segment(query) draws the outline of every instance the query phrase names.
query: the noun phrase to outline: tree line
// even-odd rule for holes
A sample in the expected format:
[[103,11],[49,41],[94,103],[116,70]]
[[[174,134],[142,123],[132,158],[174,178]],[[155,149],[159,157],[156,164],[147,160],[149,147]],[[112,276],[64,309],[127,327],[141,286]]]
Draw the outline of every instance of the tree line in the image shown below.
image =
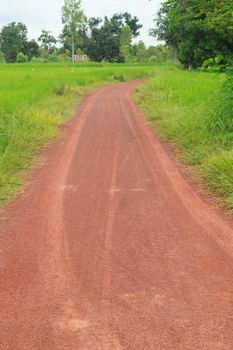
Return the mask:
[[127,12],[114,14],[110,17],[101,18],[97,17],[87,18],[82,8],[81,0],[65,0],[62,9],[62,22],[63,26],[62,31],[58,38],[55,38],[50,31],[42,30],[41,34],[37,39],[29,40],[27,28],[25,24],[12,22],[2,28],[0,32],[0,62],[12,63],[16,62],[39,61],[53,61],[68,60],[76,54],[85,55],[91,60],[99,62],[104,61],[115,62],[142,61],[151,60],[164,61],[168,59],[169,53],[166,47],[162,45],[146,47],[145,43],[142,40],[135,44],[133,40],[139,36],[142,26],[139,22],[139,19]]
[[155,20],[155,25],[150,34],[160,40],[162,44],[146,48],[144,42],[140,40],[137,44],[133,43],[140,33],[141,25],[138,18],[127,12],[114,14],[113,16],[101,18],[97,17],[87,18],[82,8],[81,0],[65,0],[62,9],[62,19],[63,27],[62,32],[57,39],[49,31],[43,30],[38,39],[29,40],[27,28],[25,24],[13,22],[3,27],[0,32],[0,62],[6,62],[47,61],[69,60],[74,54],[80,54],[87,55],[90,60],[97,61],[121,62],[154,60],[163,62],[171,58],[178,60],[187,68],[196,68],[202,66],[206,68],[217,65],[223,67],[227,65],[233,65],[233,0],[167,0],[162,3],[158,14]]
[[186,68],[190,67],[195,68],[200,67],[204,62],[204,67],[217,64],[228,65],[233,65],[233,0],[168,0],[163,2],[155,22],[156,25],[151,34],[155,36],[160,40],[164,41],[174,52],[179,60]]

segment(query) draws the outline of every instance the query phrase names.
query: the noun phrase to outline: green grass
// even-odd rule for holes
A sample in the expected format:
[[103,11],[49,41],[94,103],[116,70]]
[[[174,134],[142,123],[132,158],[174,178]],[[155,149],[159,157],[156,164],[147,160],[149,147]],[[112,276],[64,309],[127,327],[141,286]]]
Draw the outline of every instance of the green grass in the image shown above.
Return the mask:
[[91,89],[100,85],[116,82],[143,78],[153,75],[154,65],[148,64],[127,64],[123,65],[115,64],[95,64],[91,63],[73,64],[54,64],[20,64],[8,65],[0,64],[0,206],[14,196],[17,191],[22,185],[25,174],[34,162],[42,145],[46,144],[51,140],[59,135],[58,126],[71,117],[75,106],[79,103],[81,97]]
[[183,71],[171,66],[172,67],[158,67],[154,78],[149,81],[137,91],[135,97],[146,114],[162,137],[168,140],[177,147],[182,158],[187,164],[191,165],[196,178],[201,181],[211,192],[219,196],[224,203],[229,207],[233,209],[233,144],[232,115],[232,107],[233,94],[227,93],[223,89],[223,85],[226,79],[225,75],[210,73],[205,73],[194,71]]
[[233,208],[233,126],[232,105],[233,97],[228,87],[228,94],[222,92],[222,86],[226,76],[220,74],[186,71],[182,71],[173,66],[156,66],[152,64],[95,64],[91,63],[75,64],[65,64],[28,64],[0,65],[0,206],[12,198],[21,186],[28,171],[35,161],[42,146],[59,135],[58,127],[72,116],[75,107],[87,92],[100,85],[116,82],[151,77],[149,81],[136,92],[136,99],[139,103],[162,136],[177,146],[183,159],[187,164],[194,165],[194,173],[211,191],[221,197],[228,206]]

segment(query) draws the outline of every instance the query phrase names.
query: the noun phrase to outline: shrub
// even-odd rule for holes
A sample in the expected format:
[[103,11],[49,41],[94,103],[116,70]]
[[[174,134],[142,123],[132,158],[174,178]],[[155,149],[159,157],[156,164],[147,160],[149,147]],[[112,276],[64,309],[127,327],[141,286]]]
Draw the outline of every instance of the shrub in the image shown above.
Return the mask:
[[62,60],[62,58],[58,55],[53,54],[55,55],[50,55],[47,60],[49,62],[61,62]]
[[20,53],[17,55],[16,62],[19,63],[24,63],[28,62],[28,56],[23,54],[24,53]]
[[224,64],[225,63],[224,60],[224,56],[223,55],[219,55],[214,58],[214,62],[218,65]]
[[207,70],[210,72],[218,72],[225,71],[227,66],[226,61],[223,55],[218,55],[214,58],[209,58],[207,59],[203,62],[201,70]]
[[53,91],[57,96],[61,96],[65,95],[66,91],[68,90],[65,84],[63,83],[59,85],[55,87],[54,87]]
[[4,53],[3,55],[2,51],[0,51],[0,63],[5,63],[5,62]]
[[202,65],[203,68],[207,68],[214,65],[214,59],[213,58],[209,58],[205,60]]
[[45,60],[41,57],[37,57],[33,56],[31,60],[31,63],[36,63],[34,64],[39,63],[44,63]]
[[71,60],[70,56],[68,54],[64,53],[60,55],[60,57],[61,61],[66,62],[70,62]]

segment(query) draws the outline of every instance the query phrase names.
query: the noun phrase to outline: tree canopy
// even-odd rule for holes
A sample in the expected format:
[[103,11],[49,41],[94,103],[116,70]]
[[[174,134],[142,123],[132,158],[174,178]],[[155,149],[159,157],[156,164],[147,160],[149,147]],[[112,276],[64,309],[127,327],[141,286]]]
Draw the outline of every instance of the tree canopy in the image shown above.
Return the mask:
[[52,45],[56,44],[57,41],[55,37],[51,35],[51,33],[50,31],[42,30],[42,32],[38,40],[41,44],[42,47],[47,51],[49,51],[51,49]]
[[176,49],[179,60],[186,66],[199,67],[205,59],[222,54],[227,57],[232,56],[233,50],[233,0],[168,0],[162,3],[156,22],[156,27],[151,33],[170,46]]
[[131,57],[131,49],[132,37],[132,33],[131,28],[127,25],[126,25],[122,28],[120,36],[120,54],[124,60],[125,61],[129,61]]
[[11,63],[16,61],[17,56],[20,52],[24,53],[26,49],[27,43],[27,29],[25,25],[21,23],[17,23],[13,22],[3,27],[0,34],[0,42],[1,50],[3,53],[5,57],[6,62]]
[[[106,16],[102,18],[94,17],[88,19],[83,12],[81,0],[64,0],[61,14],[63,26],[62,31],[58,38],[55,38],[50,31],[43,29],[40,36],[37,40],[28,40],[27,36],[28,32],[25,24],[13,22],[2,28],[0,35],[0,62],[16,62],[21,63],[30,61],[37,62],[48,62],[65,61],[70,60],[72,54],[73,59],[76,60],[75,54],[84,59],[88,58],[99,62],[104,61],[115,62],[136,61],[151,60],[158,57],[156,49],[156,56],[152,51],[148,51],[144,43],[141,41],[137,44],[132,40],[139,36],[142,26],[139,22],[138,18],[127,12],[113,14],[111,17]],[[58,41],[61,45],[57,45]]]
[[86,18],[83,11],[81,7],[81,0],[66,0],[64,1],[64,5],[62,8],[62,23],[64,24],[63,35],[63,39],[69,40],[70,37],[70,39],[72,50],[72,55],[74,55],[77,42],[78,35],[76,34],[82,30],[86,20]]
[[92,59],[96,61],[100,61],[105,60],[112,62],[120,62],[125,60],[121,53],[122,37],[122,31],[125,31],[125,27],[127,26],[131,33],[131,37],[136,38],[139,34],[142,26],[139,22],[139,19],[126,12],[121,14],[115,14],[109,19],[106,15],[104,19],[98,18],[91,18],[88,23],[89,27],[89,36],[87,48],[87,55]]

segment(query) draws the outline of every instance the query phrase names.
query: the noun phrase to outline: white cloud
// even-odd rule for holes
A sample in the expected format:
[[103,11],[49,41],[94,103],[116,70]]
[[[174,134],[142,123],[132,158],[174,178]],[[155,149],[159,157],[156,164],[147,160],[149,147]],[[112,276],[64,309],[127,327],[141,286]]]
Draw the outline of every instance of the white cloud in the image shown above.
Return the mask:
[[[37,38],[39,36],[42,29],[51,30],[54,35],[56,36],[60,33],[62,25],[61,24],[61,8],[63,4],[63,0],[0,0],[0,27],[12,21],[20,21],[26,24],[29,30],[29,36]],[[140,21],[143,25],[143,28],[141,32],[141,38],[148,44],[152,44],[155,40],[149,37],[148,32],[153,25],[153,18],[159,7],[160,0],[151,0],[153,1],[145,0],[120,0],[116,1],[110,0],[100,0],[96,1],[92,0],[83,0],[82,4],[85,12],[88,17],[93,16],[97,16],[101,17],[105,15],[111,16],[114,13],[127,11],[136,16],[139,17]]]

